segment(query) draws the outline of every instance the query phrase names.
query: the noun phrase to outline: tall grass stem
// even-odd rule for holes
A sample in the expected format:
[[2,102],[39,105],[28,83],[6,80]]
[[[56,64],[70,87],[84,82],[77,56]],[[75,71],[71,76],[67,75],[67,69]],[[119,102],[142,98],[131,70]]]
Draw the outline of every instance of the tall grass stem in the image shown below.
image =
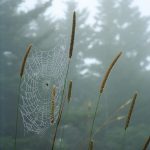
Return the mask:
[[19,107],[20,93],[20,89],[21,81],[21,77],[19,81],[18,92],[16,104],[16,115],[15,128],[15,133],[14,146],[14,150],[18,149],[17,148],[17,137],[18,129],[18,125],[19,111]]
[[55,142],[58,130],[59,125],[62,117],[63,110],[65,102],[64,96],[65,92],[66,84],[69,70],[70,66],[70,58],[68,64],[67,68],[66,77],[65,75],[64,85],[62,93],[61,102],[59,110],[58,119],[55,130],[54,135],[52,142],[52,145],[51,150],[54,150]]
[[100,102],[101,97],[101,93],[100,93],[96,104],[95,111],[93,117],[91,128],[90,133],[89,139],[89,143],[88,150],[90,150],[90,146],[93,134],[94,125],[96,117],[98,111],[98,107]]

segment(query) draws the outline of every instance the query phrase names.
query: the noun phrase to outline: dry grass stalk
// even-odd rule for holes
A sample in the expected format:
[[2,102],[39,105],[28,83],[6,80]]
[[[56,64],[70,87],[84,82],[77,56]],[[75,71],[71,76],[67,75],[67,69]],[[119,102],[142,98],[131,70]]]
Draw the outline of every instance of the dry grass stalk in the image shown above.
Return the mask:
[[93,144],[94,144],[92,140],[89,142],[89,150],[93,150]]
[[55,120],[54,116],[55,108],[55,103],[56,91],[56,87],[55,84],[52,88],[51,95],[51,103],[50,116],[50,123],[53,124],[54,124],[54,118]]
[[136,92],[133,97],[132,100],[132,101],[128,114],[126,119],[125,130],[128,128],[130,121],[133,110],[137,96],[137,92]]
[[20,77],[22,77],[22,75],[23,75],[26,62],[28,56],[32,46],[31,44],[27,47],[25,55],[22,62],[20,74]]
[[[57,133],[58,129],[58,127],[60,123],[62,117],[63,107],[62,107],[59,112],[58,117],[57,123],[56,126],[54,133],[54,137],[53,137],[51,150],[54,150],[54,147]],[[65,102],[65,101],[64,100],[64,102]]]
[[74,43],[75,35],[76,21],[76,13],[74,10],[73,16],[72,27],[71,38],[70,42],[69,55],[70,60],[71,59],[73,51]]
[[66,75],[64,82],[64,85],[62,95],[61,103],[60,105],[58,118],[56,126],[54,133],[54,137],[53,137],[51,150],[54,150],[55,142],[58,129],[59,125],[60,124],[63,112],[64,105],[65,103],[64,96],[66,84],[68,73],[70,64],[70,60],[72,56],[73,49],[74,43],[75,34],[76,20],[76,14],[74,10],[73,16],[72,29],[70,44],[69,53],[69,58],[70,58],[68,63]]
[[104,88],[109,75],[113,67],[121,55],[122,53],[121,51],[114,59],[107,70],[103,79],[102,82],[100,89],[100,93],[103,93],[103,90]]
[[103,123],[96,131],[94,134],[94,136],[98,133],[105,127],[111,123],[115,121],[119,121],[123,119],[126,119],[126,116],[117,116],[118,113],[128,105],[132,102],[132,99],[130,99],[128,100],[119,107],[117,108],[119,109],[117,109],[112,113],[111,114]]
[[116,121],[119,121],[125,119],[125,116],[119,116],[117,117],[108,119],[104,122],[103,123],[99,128],[95,131],[94,136],[100,132],[103,130],[101,129],[103,129],[112,123]]
[[150,136],[149,136],[144,145],[142,150],[146,150],[147,149],[150,142]]
[[68,90],[68,101],[69,103],[71,98],[72,92],[72,80],[70,80]]

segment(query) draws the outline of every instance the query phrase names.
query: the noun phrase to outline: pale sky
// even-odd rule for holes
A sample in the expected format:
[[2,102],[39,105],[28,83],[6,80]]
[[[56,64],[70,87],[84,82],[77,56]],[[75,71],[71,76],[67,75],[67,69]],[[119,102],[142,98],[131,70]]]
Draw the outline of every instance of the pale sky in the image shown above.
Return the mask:
[[144,15],[149,15],[150,17],[150,0],[134,0],[135,6],[136,4],[139,8],[143,16]]
[[[86,8],[90,13],[89,16],[91,22],[93,18],[97,12],[96,7],[98,4],[98,0],[74,0],[76,3],[77,1],[78,11],[80,11]],[[63,19],[64,18],[64,14],[67,9],[67,6],[63,3],[71,0],[53,0],[53,8],[50,9],[50,8],[45,12],[45,16],[49,14],[51,12],[53,12],[53,16],[58,16],[58,20],[60,15]],[[43,4],[50,0],[23,0],[23,2],[18,5],[17,12],[19,13],[23,12],[26,13],[31,10],[32,10],[38,5],[39,5]],[[150,15],[150,0],[133,0],[134,5],[138,6],[143,16],[144,15]],[[55,11],[56,10],[58,11]]]

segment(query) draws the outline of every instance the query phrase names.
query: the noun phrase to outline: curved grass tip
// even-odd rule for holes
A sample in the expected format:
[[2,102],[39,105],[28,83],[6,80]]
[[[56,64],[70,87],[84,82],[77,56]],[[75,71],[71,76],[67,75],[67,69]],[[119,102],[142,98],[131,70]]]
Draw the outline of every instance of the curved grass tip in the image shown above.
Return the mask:
[[114,59],[108,68],[106,72],[102,81],[102,83],[100,87],[100,93],[103,93],[104,88],[107,80],[112,69],[121,55],[122,55],[122,52],[120,52]]
[[20,72],[20,77],[24,76],[23,75],[26,62],[28,56],[32,46],[32,44],[29,44],[26,50],[26,52],[23,59]]

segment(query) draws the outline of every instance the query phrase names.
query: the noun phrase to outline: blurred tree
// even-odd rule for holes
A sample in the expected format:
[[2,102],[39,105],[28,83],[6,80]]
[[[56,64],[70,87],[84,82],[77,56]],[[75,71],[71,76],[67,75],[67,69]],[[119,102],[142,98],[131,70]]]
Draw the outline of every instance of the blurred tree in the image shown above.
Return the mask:
[[[130,0],[123,1],[125,0],[101,0],[99,8],[99,14],[96,19],[97,21],[94,27],[95,32],[93,37],[89,42],[90,47],[88,51],[85,51],[86,55],[95,57],[102,62],[101,69],[101,75],[103,75],[108,66],[111,62],[112,58],[120,51],[123,51],[123,55],[120,59],[116,67],[115,68],[115,72],[111,74],[110,79],[111,79],[107,84],[108,91],[107,95],[114,96],[109,100],[111,103],[112,99],[126,99],[136,89],[147,95],[146,85],[143,84],[145,80],[141,81],[141,76],[146,76],[149,72],[142,73],[142,68],[144,71],[144,67],[140,66],[141,61],[144,61],[149,54],[150,38],[150,32],[148,31],[149,23],[149,17],[145,17],[141,15],[137,7],[133,7]],[[112,107],[113,103],[109,106]],[[145,93],[144,91],[145,88]]]
[[[6,1],[1,1],[0,4],[0,21],[1,19],[0,28],[0,54],[1,52],[0,59],[0,64],[1,62],[0,69],[0,89],[1,93],[0,100],[1,104],[0,109],[2,115],[0,115],[0,122],[2,122],[0,125],[1,126],[0,130],[0,134],[5,134],[12,135],[14,134],[14,130],[12,130],[12,126],[16,125],[15,124],[15,116],[16,108],[17,89],[19,81],[19,74],[21,62],[26,49],[27,45],[31,42],[36,45],[37,43],[40,45],[44,39],[44,36],[40,41],[42,34],[37,32],[37,36],[27,36],[28,32],[32,33],[33,32],[30,26],[29,26],[33,21],[37,22],[38,25],[39,23],[39,28],[42,29],[41,26],[45,23],[46,24],[47,24],[47,29],[49,25],[46,20],[45,22],[39,18],[40,14],[44,12],[46,8],[50,7],[52,1],[48,1],[48,2],[25,14],[24,13],[18,14],[17,15],[16,10],[20,1],[17,0],[13,1],[10,0]],[[48,30],[52,33],[54,33],[54,28],[51,26]],[[40,20],[44,23],[40,24]],[[51,39],[53,35],[51,33],[51,37]]]

